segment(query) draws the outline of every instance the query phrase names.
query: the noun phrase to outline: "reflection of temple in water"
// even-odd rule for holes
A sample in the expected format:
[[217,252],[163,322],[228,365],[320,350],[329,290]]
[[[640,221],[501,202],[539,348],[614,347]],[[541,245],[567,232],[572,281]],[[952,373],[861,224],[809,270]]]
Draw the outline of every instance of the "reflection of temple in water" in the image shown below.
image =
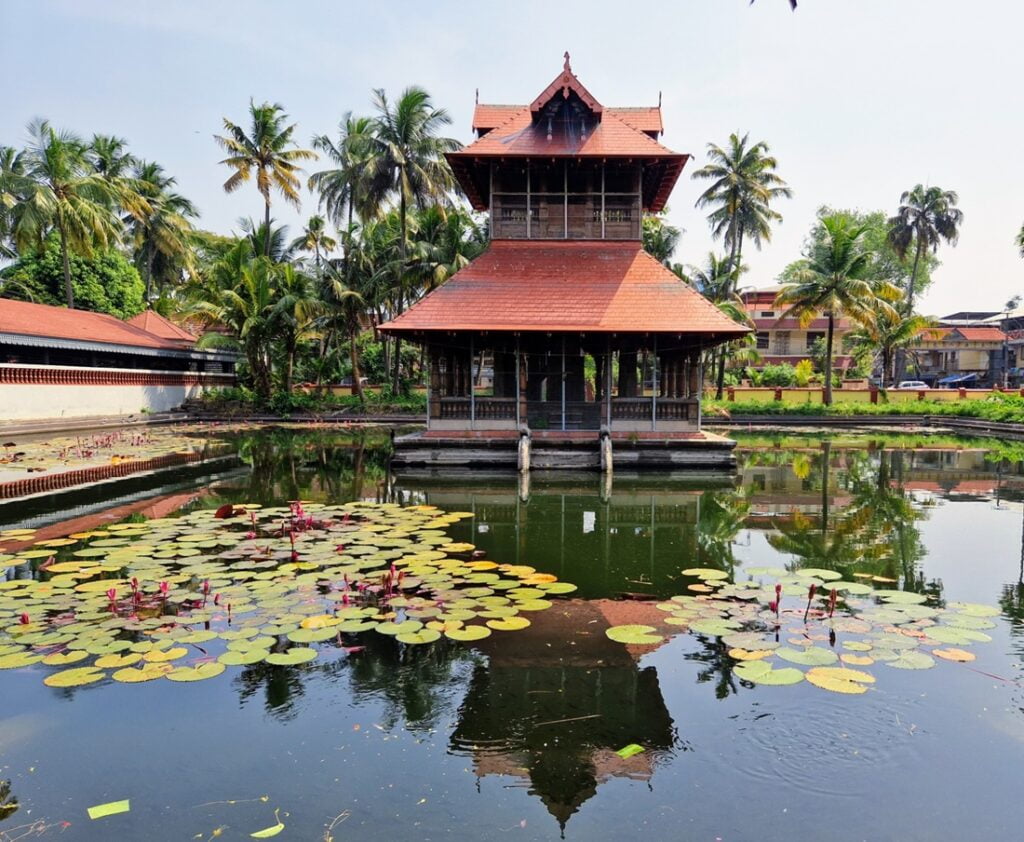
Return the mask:
[[[663,699],[655,668],[639,668],[635,657],[652,647],[626,647],[608,640],[603,631],[611,625],[627,622],[644,622],[650,612],[659,613],[650,603],[618,603],[607,600],[571,600],[533,616],[533,626],[510,637],[493,636],[477,646],[489,655],[489,664],[475,669],[451,739],[451,751],[470,756],[477,776],[510,776],[521,780],[542,802],[564,831],[567,821],[597,790],[600,784],[614,777],[646,781],[652,777],[657,759],[676,745],[674,726]],[[634,742],[646,750],[627,759],[615,752]]]
[[512,484],[463,486],[449,490],[436,484],[423,487],[422,500],[445,509],[473,511],[475,517],[466,522],[469,533],[464,538],[502,561],[528,565],[578,585],[580,597],[598,597],[626,593],[672,595],[688,584],[680,572],[701,562],[699,538],[706,495],[734,496],[732,491],[661,490],[655,483],[649,489],[634,483],[627,488],[613,488],[610,494],[601,494],[592,478],[588,484],[533,484],[533,492],[525,502]]

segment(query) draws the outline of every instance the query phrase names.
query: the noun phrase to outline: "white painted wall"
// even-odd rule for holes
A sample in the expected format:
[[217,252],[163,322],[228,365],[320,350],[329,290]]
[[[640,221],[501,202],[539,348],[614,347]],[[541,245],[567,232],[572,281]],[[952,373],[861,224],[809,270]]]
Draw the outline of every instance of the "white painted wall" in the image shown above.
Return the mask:
[[[106,385],[0,384],[0,421],[57,419],[96,416],[138,415],[142,412],[164,412],[179,406],[188,399],[200,395],[206,389],[233,385],[233,376],[223,376],[218,382],[188,386],[147,385]],[[143,373],[138,370],[131,370],[133,374]]]

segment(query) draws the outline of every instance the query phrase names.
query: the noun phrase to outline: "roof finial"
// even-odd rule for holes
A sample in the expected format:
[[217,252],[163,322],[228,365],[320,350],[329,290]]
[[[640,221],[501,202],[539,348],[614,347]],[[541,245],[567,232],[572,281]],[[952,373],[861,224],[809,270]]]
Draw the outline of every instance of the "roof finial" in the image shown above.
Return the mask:
[[570,55],[567,50],[564,54],[564,64],[563,69],[567,72],[572,72],[570,62]]
[[475,104],[479,104],[479,88],[476,88],[475,93]]
[[662,104],[662,92],[663,91],[659,90],[658,107],[661,108]]

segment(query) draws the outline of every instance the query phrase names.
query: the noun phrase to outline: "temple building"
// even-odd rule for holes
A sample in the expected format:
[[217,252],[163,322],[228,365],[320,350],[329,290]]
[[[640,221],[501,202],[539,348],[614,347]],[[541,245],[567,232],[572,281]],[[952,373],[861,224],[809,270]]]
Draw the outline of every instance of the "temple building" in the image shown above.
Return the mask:
[[[633,462],[645,462],[644,447],[679,456],[672,464],[728,461],[731,442],[700,431],[701,360],[703,351],[747,332],[642,249],[642,214],[662,212],[689,156],[671,151],[658,141],[662,131],[661,107],[605,108],[571,71],[567,54],[563,71],[527,106],[476,105],[473,126],[477,140],[447,157],[463,191],[476,211],[489,212],[491,242],[485,253],[380,330],[424,346],[429,366],[428,431],[399,440],[396,457],[400,464],[465,462],[467,441],[487,451],[469,455],[469,462],[515,460],[518,431],[529,437],[544,468],[597,466],[603,430],[612,446],[616,465],[630,453]],[[562,447],[564,458],[538,453],[541,446]]]

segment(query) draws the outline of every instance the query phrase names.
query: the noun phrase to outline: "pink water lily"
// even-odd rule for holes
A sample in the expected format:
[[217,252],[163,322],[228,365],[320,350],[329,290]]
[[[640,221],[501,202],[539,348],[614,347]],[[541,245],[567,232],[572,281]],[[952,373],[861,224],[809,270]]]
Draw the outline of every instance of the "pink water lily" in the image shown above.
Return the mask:
[[23,625],[28,625],[30,622],[30,615],[26,612],[22,612],[19,617],[19,623]]

